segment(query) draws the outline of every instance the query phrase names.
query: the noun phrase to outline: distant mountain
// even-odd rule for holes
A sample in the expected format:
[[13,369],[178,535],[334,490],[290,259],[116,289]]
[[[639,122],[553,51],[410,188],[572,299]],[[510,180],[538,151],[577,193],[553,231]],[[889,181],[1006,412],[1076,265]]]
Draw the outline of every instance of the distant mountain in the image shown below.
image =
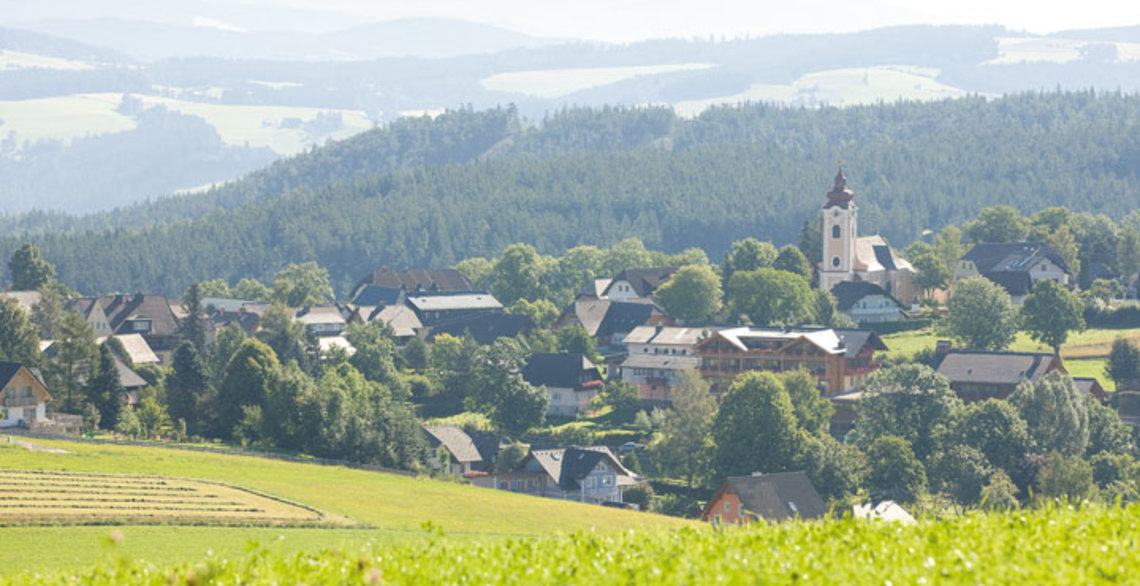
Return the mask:
[[26,29],[112,49],[144,62],[154,62],[166,59],[210,57],[230,59],[275,61],[357,61],[396,56],[435,58],[494,53],[510,49],[551,45],[557,41],[541,39],[490,25],[447,19],[409,19],[358,25],[342,30],[318,33],[289,30],[250,29],[222,20],[197,15],[186,22],[163,22],[103,18],[95,19],[59,19],[28,22],[21,25]]

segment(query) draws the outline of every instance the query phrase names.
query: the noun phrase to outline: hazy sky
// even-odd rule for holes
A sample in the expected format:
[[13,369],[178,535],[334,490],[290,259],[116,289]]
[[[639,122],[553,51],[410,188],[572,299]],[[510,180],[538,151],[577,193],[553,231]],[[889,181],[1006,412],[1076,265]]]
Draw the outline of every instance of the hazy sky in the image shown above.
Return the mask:
[[682,0],[323,0],[318,5],[309,0],[208,0],[212,2],[278,5],[311,9],[319,7],[356,14],[371,21],[411,17],[453,17],[497,25],[540,36],[584,38],[617,42],[666,37],[722,36],[802,32],[845,32],[898,24],[928,23],[939,24],[1001,24],[1010,28],[1039,33],[1072,28],[1108,27],[1140,24],[1140,0],[1092,0],[1045,2],[1037,0],[944,0],[936,2],[925,0]]

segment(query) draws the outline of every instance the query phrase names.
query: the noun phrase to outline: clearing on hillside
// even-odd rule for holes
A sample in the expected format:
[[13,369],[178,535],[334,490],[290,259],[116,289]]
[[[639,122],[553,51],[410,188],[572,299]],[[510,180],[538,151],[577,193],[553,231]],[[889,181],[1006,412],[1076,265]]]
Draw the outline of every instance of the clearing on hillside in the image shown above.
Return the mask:
[[0,525],[123,523],[282,525],[309,525],[328,521],[320,511],[230,485],[220,483],[153,476],[17,470],[9,470],[0,475]]

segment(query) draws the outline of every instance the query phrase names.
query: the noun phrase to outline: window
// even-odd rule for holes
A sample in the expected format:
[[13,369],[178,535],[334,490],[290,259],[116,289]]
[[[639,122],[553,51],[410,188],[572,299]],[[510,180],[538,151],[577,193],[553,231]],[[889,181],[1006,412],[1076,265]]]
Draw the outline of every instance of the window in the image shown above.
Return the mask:
[[837,256],[832,258],[832,266],[835,267],[839,267],[841,263],[841,259]]
[[832,229],[832,238],[835,239],[839,239],[841,236],[841,227],[838,225],[834,225]]
[[726,513],[731,511],[731,503],[726,500],[723,505],[724,511]]
[[32,389],[30,386],[25,386],[22,390],[22,397],[25,398],[30,398],[33,396]]

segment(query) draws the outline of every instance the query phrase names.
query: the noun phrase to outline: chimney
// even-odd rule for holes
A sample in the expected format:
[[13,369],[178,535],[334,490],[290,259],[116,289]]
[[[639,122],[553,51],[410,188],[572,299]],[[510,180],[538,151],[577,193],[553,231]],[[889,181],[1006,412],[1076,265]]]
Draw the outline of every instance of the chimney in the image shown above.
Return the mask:
[[952,342],[949,340],[938,340],[936,343],[935,354],[945,354],[949,352],[952,348]]

